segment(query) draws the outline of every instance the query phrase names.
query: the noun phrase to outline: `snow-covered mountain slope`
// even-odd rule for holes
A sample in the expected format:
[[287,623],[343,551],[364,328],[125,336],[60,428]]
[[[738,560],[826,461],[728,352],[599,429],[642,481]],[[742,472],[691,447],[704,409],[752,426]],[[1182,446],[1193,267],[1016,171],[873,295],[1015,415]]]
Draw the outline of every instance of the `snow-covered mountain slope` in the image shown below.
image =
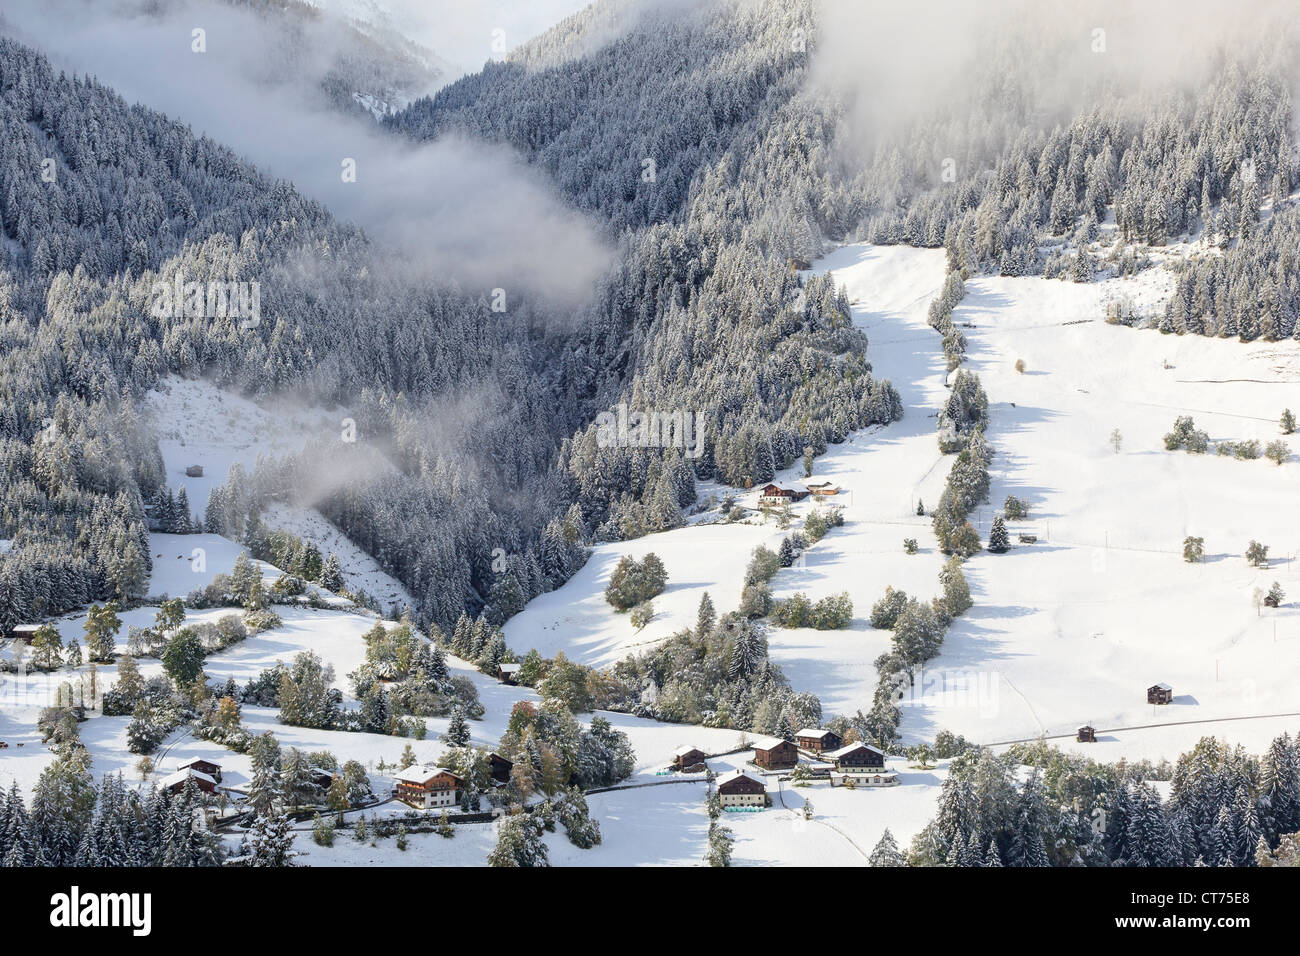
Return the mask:
[[[167,378],[163,388],[148,393],[146,409],[159,438],[159,447],[167,468],[166,478],[169,488],[186,487],[191,507],[202,514],[212,488],[223,484],[236,462],[251,474],[260,458],[299,452],[309,440],[340,433],[347,411],[340,409],[330,413],[322,409],[285,405],[273,411],[202,379],[185,379],[174,376]],[[196,478],[184,474],[192,464],[203,468],[203,476]]]
[[[1300,545],[1300,520],[1293,507],[1296,455],[1286,463],[1165,451],[1162,438],[1178,415],[1190,415],[1216,440],[1275,439],[1281,409],[1300,407],[1300,342],[1256,343],[1169,336],[1104,323],[1105,304],[1121,297],[1146,310],[1163,301],[1172,275],[1158,267],[1136,277],[1083,284],[1030,278],[975,278],[954,317],[970,340],[967,368],[978,373],[990,398],[993,487],[989,502],[974,517],[984,538],[1008,493],[1027,501],[1031,516],[1008,527],[1039,538],[1002,556],[982,551],[965,564],[976,606],[956,622],[904,712],[904,739],[929,740],[943,727],[984,743],[1070,733],[1086,722],[1103,729],[1180,721],[1208,721],[1104,735],[1088,752],[1102,759],[1173,756],[1207,733],[1261,746],[1282,728],[1281,720],[1214,721],[1300,711],[1291,643],[1300,639],[1300,610],[1292,598],[1279,609],[1255,609],[1253,594],[1277,580],[1292,597],[1300,593],[1300,572],[1291,561]],[[874,372],[899,388],[908,409],[902,422],[856,434],[817,460],[813,479],[839,484],[846,520],[773,580],[773,596],[851,594],[856,617],[847,631],[770,628],[769,649],[796,689],[818,693],[827,713],[849,714],[869,706],[877,679],[872,661],[889,647],[889,633],[870,628],[869,609],[889,585],[926,600],[938,592],[939,555],[928,518],[915,515],[917,501],[936,503],[952,460],[938,453],[934,417],[947,396],[939,336],[925,324],[925,310],[944,278],[942,251],[848,245],[814,264],[848,289],[856,322],[868,333]],[[601,546],[589,566],[565,586],[534,601],[505,627],[510,646],[604,664],[691,624],[699,594],[708,589],[722,611],[735,606],[745,563],[754,544],[779,542],[782,531],[722,525],[697,525],[627,543]],[[655,601],[657,617],[640,635],[604,601],[602,592],[618,556],[651,551],[665,560],[670,589]],[[1145,688],[1161,680],[1175,686],[1175,704],[1156,710],[1145,703]],[[1271,545],[1269,568],[1250,568],[1242,553],[1252,539]],[[1184,563],[1181,544],[1187,535],[1205,537],[1207,558],[1200,564]],[[778,483],[799,486],[799,467],[778,474]],[[903,538],[917,538],[919,554],[904,554]],[[1115,429],[1122,435],[1118,453],[1109,442]],[[796,520],[812,505],[795,505]]]
[[[982,551],[965,564],[976,606],[954,624],[917,700],[904,710],[904,736],[928,740],[943,726],[983,742],[1069,733],[1085,722],[1101,728],[1300,711],[1293,689],[1297,668],[1286,642],[1300,640],[1300,615],[1294,602],[1260,614],[1251,602],[1255,589],[1277,580],[1293,595],[1300,582],[1292,565],[1300,530],[1293,507],[1295,456],[1287,464],[1165,451],[1162,440],[1177,415],[1191,415],[1215,439],[1272,441],[1282,409],[1300,404],[1300,342],[1241,344],[1189,336],[1179,338],[1104,324],[1104,303],[1122,296],[1142,305],[1157,302],[1170,286],[1169,273],[1152,269],[1135,279],[1079,284],[1030,278],[975,278],[953,316],[970,340],[967,367],[979,374],[990,399],[989,439],[995,450],[991,503],[975,516],[983,536],[1008,493],[1029,502],[1030,518],[1009,526],[1039,538],[1002,556]],[[871,324],[870,288],[879,281],[872,257],[850,246],[819,263],[849,288],[859,320]],[[906,469],[880,469],[871,495],[903,522],[912,480]],[[887,334],[877,326],[871,347],[878,374],[892,377],[909,401],[931,385],[891,363]],[[1276,726],[1263,730],[1240,725],[1188,725],[1182,733],[1165,734],[1160,755],[1170,757],[1206,732],[1245,733],[1262,741]],[[1133,754],[1131,734],[1113,736],[1087,751],[1100,758]],[[1145,689],[1160,680],[1175,686],[1175,705],[1157,710],[1145,704]],[[872,572],[878,597],[887,583],[910,590],[902,570],[915,559],[899,554],[896,572]],[[1252,538],[1272,545],[1270,567],[1251,569],[1242,555]],[[1182,541],[1187,534],[1205,537],[1207,559],[1198,565],[1182,561]],[[831,534],[819,551],[824,561],[849,537]],[[797,685],[799,664],[783,661]],[[1115,429],[1122,435],[1118,453],[1109,442]],[[827,670],[840,681],[845,662]],[[827,456],[854,455],[850,445]],[[848,576],[826,581],[830,591]]]
[[[151,423],[157,431],[169,488],[185,487],[191,508],[202,518],[211,490],[223,484],[235,464],[252,474],[259,458],[298,453],[309,440],[340,434],[348,411],[284,405],[269,409],[205,381],[171,377],[164,388],[149,393],[147,407]],[[416,605],[408,590],[313,508],[274,504],[262,517],[268,528],[285,530],[315,543],[324,555],[337,555],[348,591],[362,591],[378,599],[383,607]],[[154,535],[155,564],[148,594],[180,596],[207,583],[214,572],[232,564],[239,546],[215,535],[195,536]],[[204,548],[214,560],[204,563],[204,571],[191,571],[189,557],[193,548]],[[188,477],[185,470],[194,464],[204,469],[201,477]],[[388,468],[387,463],[371,454],[369,465]],[[176,561],[184,555],[184,568]]]

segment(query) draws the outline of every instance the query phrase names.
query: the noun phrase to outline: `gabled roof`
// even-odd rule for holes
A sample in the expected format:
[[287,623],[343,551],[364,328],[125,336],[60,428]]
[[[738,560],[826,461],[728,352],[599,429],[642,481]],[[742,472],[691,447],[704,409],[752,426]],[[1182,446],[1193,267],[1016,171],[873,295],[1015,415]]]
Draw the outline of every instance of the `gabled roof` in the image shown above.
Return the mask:
[[177,765],[179,771],[189,768],[198,763],[203,763],[220,768],[220,764],[213,760],[206,758],[191,757]]
[[827,757],[838,759],[859,749],[864,749],[869,750],[883,757],[887,756],[883,751],[875,747],[861,742],[857,742],[842,747],[826,754]]
[[822,739],[829,735],[834,735],[833,731],[825,729],[805,728],[800,730],[796,733],[796,737],[808,737]]
[[687,745],[689,746],[683,746],[678,748],[673,752],[674,756],[683,756],[692,752],[697,752],[704,753],[696,747]]
[[754,741],[752,745],[755,750],[770,750],[785,744],[790,743],[779,737],[765,737]]
[[1167,691],[1172,691],[1171,685],[1161,682],[1152,686],[1156,688]]
[[433,778],[443,774],[450,776],[458,782],[461,782],[462,778],[449,769],[438,767],[428,767],[417,764],[400,771],[395,775],[395,779],[403,782],[423,785]]
[[508,673],[514,673],[520,671],[522,668],[522,663],[500,663],[498,666],[501,671]]
[[180,770],[165,777],[160,782],[161,786],[166,789],[179,784],[183,784],[191,777],[216,786],[216,780],[210,776],[199,771],[189,768]]
[[718,777],[715,781],[718,787],[743,777],[751,781],[759,784],[765,788],[765,783],[762,778],[755,775],[744,770],[737,769],[729,772]]

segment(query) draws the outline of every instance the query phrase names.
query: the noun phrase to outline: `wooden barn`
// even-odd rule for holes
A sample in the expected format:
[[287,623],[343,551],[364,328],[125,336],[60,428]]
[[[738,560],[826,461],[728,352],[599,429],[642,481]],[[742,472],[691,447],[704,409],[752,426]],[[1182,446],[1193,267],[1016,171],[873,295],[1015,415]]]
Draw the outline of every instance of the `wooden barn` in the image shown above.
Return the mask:
[[842,738],[832,731],[812,728],[803,728],[796,733],[796,742],[799,748],[817,753],[838,749],[842,746]]
[[717,778],[717,790],[719,801],[723,807],[750,806],[766,807],[767,797],[765,785],[761,778],[742,770],[734,770]]
[[699,772],[707,769],[705,763],[707,756],[704,752],[695,747],[685,746],[674,751],[674,767],[678,770],[684,772]]
[[488,754],[490,773],[493,780],[502,785],[509,783],[513,766],[513,762],[494,752]]
[[779,739],[775,739],[769,742],[754,745],[754,762],[762,768],[772,770],[794,768],[798,763],[798,753],[795,743]]
[[1173,691],[1171,686],[1166,683],[1159,683],[1148,688],[1147,693],[1147,699],[1149,704],[1163,705],[1171,703],[1173,698]]
[[11,634],[12,639],[29,643],[33,640],[36,633],[41,625],[27,624],[20,624],[13,627]]
[[308,769],[307,774],[309,780],[316,786],[324,790],[328,790],[333,783],[335,775],[335,771],[314,767]]
[[522,664],[518,663],[500,663],[497,669],[497,676],[500,682],[505,684],[512,685],[517,684],[518,676],[522,668]]
[[192,464],[185,469],[185,476],[193,478],[200,478],[204,476],[204,471],[203,466],[196,464]]
[[1089,725],[1084,725],[1077,730],[1077,742],[1083,742],[1096,743],[1095,728]]
[[455,806],[458,800],[458,791],[463,787],[463,780],[457,775],[443,768],[414,765],[396,774],[397,785],[395,794],[398,799],[418,809]]
[[834,762],[835,769],[841,773],[860,774],[880,772],[885,769],[885,756],[884,752],[872,746],[862,743],[854,743],[830,752],[826,755]]
[[805,487],[810,494],[817,496],[833,496],[839,494],[840,488],[828,481],[819,483],[805,484]]
[[221,782],[222,778],[221,766],[215,762],[200,758],[191,758],[178,764],[178,770],[182,771],[193,769],[212,778],[217,782]]

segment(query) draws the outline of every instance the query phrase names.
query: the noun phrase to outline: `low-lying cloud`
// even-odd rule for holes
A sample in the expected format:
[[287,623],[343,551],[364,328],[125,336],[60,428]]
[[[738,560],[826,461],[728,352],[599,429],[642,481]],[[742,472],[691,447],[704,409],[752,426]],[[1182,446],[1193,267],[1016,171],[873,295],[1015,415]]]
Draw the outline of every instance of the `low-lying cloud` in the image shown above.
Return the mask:
[[[321,201],[340,218],[356,223],[422,275],[476,289],[539,294],[557,304],[572,305],[585,297],[609,262],[609,252],[591,224],[562,201],[539,174],[506,147],[454,138],[419,144],[407,142],[365,119],[324,107],[317,84],[326,66],[320,59],[332,48],[327,37],[294,46],[292,32],[273,29],[268,18],[208,0],[140,3],[129,0],[7,0],[0,27],[47,54],[58,68],[94,76],[129,100],[163,112],[245,156],[270,175],[290,180],[302,193]],[[338,21],[324,18],[293,29],[339,30]],[[202,29],[205,52],[194,52],[194,29]]]

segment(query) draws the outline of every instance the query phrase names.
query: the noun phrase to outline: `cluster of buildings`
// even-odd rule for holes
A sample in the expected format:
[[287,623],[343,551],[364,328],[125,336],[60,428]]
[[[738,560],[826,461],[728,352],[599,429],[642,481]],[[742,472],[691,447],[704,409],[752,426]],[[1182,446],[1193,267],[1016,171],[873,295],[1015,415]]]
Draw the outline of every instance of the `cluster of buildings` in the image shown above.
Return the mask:
[[[893,786],[899,782],[897,773],[886,766],[886,753],[866,743],[856,742],[845,745],[841,737],[832,731],[805,727],[797,733],[793,742],[774,737],[754,744],[752,764],[764,771],[793,770],[799,763],[801,755],[807,759],[814,775],[827,777],[832,786]],[[765,806],[768,800],[763,774],[741,769],[729,772],[717,778],[716,785],[719,799],[723,807]],[[705,772],[707,755],[697,747],[685,746],[674,752],[673,768],[681,773]]]
[[758,502],[760,506],[778,506],[803,500],[810,496],[833,496],[839,493],[839,487],[829,482],[805,484],[805,490],[786,489],[771,483],[764,485],[759,491]]

